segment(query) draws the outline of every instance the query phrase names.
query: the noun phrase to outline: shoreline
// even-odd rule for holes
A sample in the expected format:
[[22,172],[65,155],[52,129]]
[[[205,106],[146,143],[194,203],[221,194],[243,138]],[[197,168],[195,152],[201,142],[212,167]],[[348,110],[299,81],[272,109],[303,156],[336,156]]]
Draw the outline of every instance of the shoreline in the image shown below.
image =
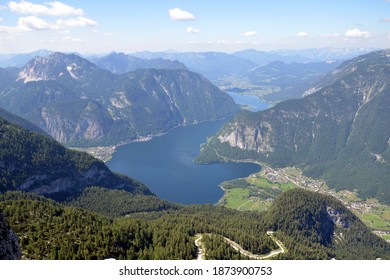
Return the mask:
[[186,124],[187,123],[180,124],[161,132],[157,132],[153,134],[149,134],[144,136],[138,136],[135,138],[120,141],[118,144],[106,146],[84,147],[66,147],[73,150],[85,152],[106,163],[107,162],[112,159],[112,155],[116,152],[117,148],[121,146],[133,143],[142,142],[146,142],[152,140],[153,138],[162,136],[178,128],[183,127],[209,122],[220,121],[227,119],[234,115],[232,115],[212,120],[196,121],[192,123]]

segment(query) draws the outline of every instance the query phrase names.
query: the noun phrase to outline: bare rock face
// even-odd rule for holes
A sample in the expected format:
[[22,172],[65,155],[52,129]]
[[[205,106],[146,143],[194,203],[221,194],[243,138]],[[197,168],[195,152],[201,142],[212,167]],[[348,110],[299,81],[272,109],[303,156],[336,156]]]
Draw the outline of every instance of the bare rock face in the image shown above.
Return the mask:
[[224,132],[219,135],[218,139],[221,143],[228,142],[230,146],[235,147],[242,149],[254,151],[261,153],[273,152],[272,146],[270,142],[270,132],[273,130],[269,123],[264,122],[260,125],[263,129],[253,126],[242,125],[239,123],[233,123],[226,127]]
[[17,236],[9,229],[4,218],[4,216],[2,212],[0,212],[0,260],[17,260],[21,258],[21,251],[19,245]]

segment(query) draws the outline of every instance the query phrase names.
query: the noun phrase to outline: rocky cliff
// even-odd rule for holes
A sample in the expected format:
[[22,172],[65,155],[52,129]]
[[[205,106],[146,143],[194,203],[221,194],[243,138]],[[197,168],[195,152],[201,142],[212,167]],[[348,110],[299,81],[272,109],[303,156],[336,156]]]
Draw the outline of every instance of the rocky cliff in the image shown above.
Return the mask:
[[242,158],[246,156],[278,166],[287,166],[296,165],[301,166],[308,175],[326,179],[329,184],[337,188],[359,189],[363,196],[374,196],[390,203],[390,192],[388,188],[390,161],[390,119],[387,113],[390,109],[390,51],[385,50],[368,54],[344,63],[318,83],[314,92],[304,98],[283,102],[265,111],[256,113],[246,112],[240,113],[218,133],[211,143],[220,155]]
[[20,259],[22,254],[21,253],[17,236],[10,230],[5,220],[5,218],[2,211],[0,211],[0,260],[15,260]]

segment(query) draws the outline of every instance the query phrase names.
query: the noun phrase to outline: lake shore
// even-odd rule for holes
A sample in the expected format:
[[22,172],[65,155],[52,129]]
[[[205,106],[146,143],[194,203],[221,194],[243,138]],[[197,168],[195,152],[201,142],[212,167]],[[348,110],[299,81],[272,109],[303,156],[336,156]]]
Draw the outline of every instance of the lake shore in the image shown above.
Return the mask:
[[178,128],[183,127],[195,125],[203,123],[224,120],[232,117],[233,116],[227,116],[222,118],[213,120],[207,120],[198,122],[194,122],[189,124],[181,124],[168,129],[165,131],[138,137],[122,141],[115,145],[106,146],[102,146],[88,147],[87,148],[81,147],[67,147],[73,150],[85,152],[104,162],[107,162],[112,159],[112,155],[116,152],[117,148],[121,146],[133,143],[142,142],[146,142],[152,140],[153,138],[162,136]]

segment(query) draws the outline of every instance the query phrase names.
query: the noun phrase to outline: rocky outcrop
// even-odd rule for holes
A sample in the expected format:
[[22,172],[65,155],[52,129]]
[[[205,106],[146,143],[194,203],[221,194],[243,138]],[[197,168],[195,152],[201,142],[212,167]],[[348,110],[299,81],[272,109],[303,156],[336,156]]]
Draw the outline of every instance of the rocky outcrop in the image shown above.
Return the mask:
[[5,218],[2,211],[0,211],[0,260],[17,260],[21,258],[21,251],[19,245],[18,238],[9,228],[5,220]]
[[265,153],[272,152],[273,148],[270,139],[272,128],[270,124],[266,122],[260,123],[260,128],[252,126],[248,126],[237,123],[231,123],[226,127],[222,133],[218,135],[217,139],[222,143],[229,143],[230,146],[239,148],[245,150],[255,151],[261,153]]
[[349,228],[350,225],[348,220],[343,217],[343,213],[339,210],[333,209],[333,208],[328,206],[327,208],[327,212],[331,219],[337,227],[342,228]]

